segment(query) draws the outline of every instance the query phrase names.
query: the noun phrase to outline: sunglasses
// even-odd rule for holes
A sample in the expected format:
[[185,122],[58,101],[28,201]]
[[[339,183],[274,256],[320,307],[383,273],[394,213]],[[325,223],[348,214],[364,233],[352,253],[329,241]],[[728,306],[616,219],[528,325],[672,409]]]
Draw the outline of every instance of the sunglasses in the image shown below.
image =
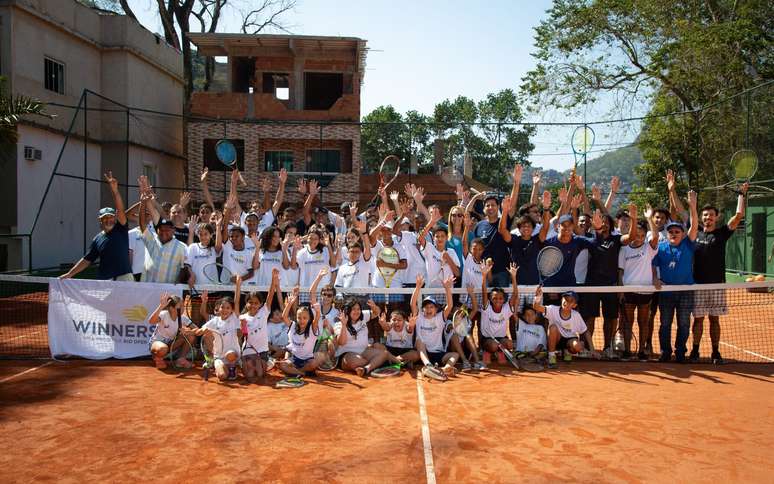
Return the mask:
[[321,293],[321,297],[334,297],[334,294],[330,293]]
[[456,213],[451,215],[453,216],[451,217],[455,217],[455,218],[459,217],[463,217],[463,215],[461,214]]

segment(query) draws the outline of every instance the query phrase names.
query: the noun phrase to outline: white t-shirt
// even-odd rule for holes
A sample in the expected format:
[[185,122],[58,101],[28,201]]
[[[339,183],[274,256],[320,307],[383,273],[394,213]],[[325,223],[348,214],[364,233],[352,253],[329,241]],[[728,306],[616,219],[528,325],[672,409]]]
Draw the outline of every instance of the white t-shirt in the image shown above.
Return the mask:
[[587,327],[581,315],[573,309],[569,318],[565,319],[561,317],[561,310],[560,306],[552,305],[546,306],[546,317],[551,325],[556,326],[562,337],[569,338],[574,338],[587,331]]
[[352,335],[347,328],[345,328],[341,322],[337,322],[334,327],[335,335],[338,337],[342,331],[347,331],[347,340],[345,344],[336,348],[336,357],[348,352],[359,354],[366,350],[368,346],[368,330],[367,323],[371,318],[371,311],[366,310],[362,312],[362,317],[359,321],[352,325],[357,335]]
[[260,251],[259,256],[260,265],[255,278],[256,280],[256,284],[260,286],[270,286],[272,279],[272,270],[276,268],[282,273],[283,269],[282,264],[282,250],[281,249],[274,251]]
[[444,344],[443,339],[445,328],[443,313],[439,311],[435,316],[429,319],[425,317],[421,312],[418,316],[416,326],[417,338],[425,344],[428,352],[438,353],[444,351]]
[[[297,260],[299,271],[299,278],[298,283],[302,288],[306,288],[310,287],[322,267],[326,266],[330,267],[330,259],[327,247],[323,247],[314,252],[310,252],[306,245],[298,253]],[[328,282],[324,280],[320,283],[325,284]]]
[[347,261],[340,266],[337,272],[335,283],[335,287],[346,288],[366,288],[370,286],[370,272],[372,268],[371,260],[365,261],[362,257],[354,264]]
[[[319,333],[315,333],[313,327],[308,328],[308,337],[304,333],[298,334],[296,322],[292,322],[288,331],[289,343],[287,347],[290,352],[297,358],[304,360],[313,358],[314,354],[314,349]],[[311,326],[312,322],[307,323]]]
[[646,242],[639,247],[633,248],[627,245],[620,248],[618,260],[618,267],[623,270],[623,274],[622,279],[623,285],[649,285],[653,283],[652,268],[652,261],[658,253],[658,249],[653,249],[650,244]]
[[[430,243],[426,243],[423,253],[425,259],[427,279],[425,287],[443,287],[443,281],[454,274],[448,263],[444,262],[442,258],[443,252],[437,250],[434,245]],[[456,253],[453,249],[445,249],[444,252],[448,253],[454,263],[459,267],[460,263],[459,259]]]
[[216,262],[217,254],[214,247],[204,247],[199,243],[194,243],[187,247],[186,264],[190,266],[195,278],[196,284],[203,284],[212,283],[205,276],[203,272],[203,268],[208,265]]
[[[162,310],[159,314],[160,321],[157,324],[153,334],[152,339],[164,338],[167,339],[173,339],[176,335],[178,331],[178,320],[172,320],[168,310]],[[181,326],[186,326],[191,323],[191,320],[185,316],[181,315],[180,320]]]
[[274,346],[282,348],[287,347],[289,343],[288,334],[288,326],[283,322],[270,322],[268,325],[268,335],[270,344]]
[[482,336],[490,338],[503,338],[507,336],[508,325],[510,317],[513,315],[510,305],[506,302],[501,309],[499,313],[495,312],[491,303],[481,313],[481,332]]
[[213,353],[215,358],[222,358],[225,353],[229,351],[234,351],[239,353],[239,344],[237,332],[240,326],[239,320],[236,314],[232,313],[225,321],[218,316],[215,316],[206,323],[203,328],[211,330],[219,334],[222,339],[215,337],[214,342]]
[[[224,267],[231,271],[232,275],[245,275],[252,267],[252,262],[254,250],[248,249],[246,245],[243,250],[239,251],[234,249],[231,241],[227,241],[223,246],[222,253],[223,251],[222,263]],[[221,274],[221,282],[225,284],[230,284],[231,282]]]
[[[299,283],[299,271],[298,267],[294,269],[293,267],[289,266],[288,269],[282,269],[281,276],[281,286],[286,287],[296,287]],[[292,261],[293,247],[288,247],[288,261]]]
[[147,252],[140,229],[139,227],[132,229],[128,232],[129,244],[129,248],[132,252],[132,274],[140,274],[145,272],[145,261]]
[[[468,254],[463,265],[462,279],[461,288],[473,287],[475,289],[481,289],[482,281],[483,276],[481,267],[483,262],[484,261],[476,262],[471,253]],[[471,304],[470,299],[468,294],[462,294],[459,301],[463,304]],[[476,296],[480,305],[482,295],[478,294]]]
[[386,335],[386,346],[397,348],[411,348],[414,346],[413,337],[413,333],[408,333],[408,323],[404,322],[401,332],[391,328]]
[[[270,209],[264,213],[259,221],[256,232],[259,238],[264,230],[270,226],[274,221],[275,217],[273,211]],[[246,212],[242,212],[240,219],[240,225],[245,231],[246,234],[248,230],[246,223],[246,219],[248,214]],[[245,241],[247,245],[248,240],[247,236]],[[251,240],[250,242],[251,246],[252,244]]]
[[[378,240],[372,251],[372,258],[371,279],[372,287],[381,288],[386,288],[386,283],[376,264],[379,255],[385,247],[381,240]],[[397,270],[394,275],[390,285],[391,288],[402,288],[404,281],[404,276],[405,270]],[[396,250],[398,254],[399,260],[408,260],[404,247],[397,241],[397,237],[393,236],[393,244],[392,248]]]
[[[319,325],[321,329],[327,326],[330,328],[329,335],[333,335],[335,331],[335,323],[339,316],[340,312],[335,306],[331,306],[328,312],[321,314],[321,318],[319,322]],[[321,306],[321,312],[324,311]]]
[[247,330],[244,336],[246,341],[244,348],[243,353],[247,355],[268,351],[268,317],[270,312],[265,303],[256,313],[254,317],[247,313],[240,315],[241,324],[246,325]]
[[518,323],[515,349],[519,352],[533,352],[538,346],[542,346],[545,350],[547,347],[547,340],[545,330],[542,325],[536,324],[529,324],[519,319]]
[[416,280],[416,276],[419,274],[426,278],[427,274],[425,265],[425,261],[421,253],[418,244],[417,234],[409,231],[402,231],[400,240],[398,242],[403,248],[406,256],[408,265],[403,275],[404,283],[409,284],[414,284]]

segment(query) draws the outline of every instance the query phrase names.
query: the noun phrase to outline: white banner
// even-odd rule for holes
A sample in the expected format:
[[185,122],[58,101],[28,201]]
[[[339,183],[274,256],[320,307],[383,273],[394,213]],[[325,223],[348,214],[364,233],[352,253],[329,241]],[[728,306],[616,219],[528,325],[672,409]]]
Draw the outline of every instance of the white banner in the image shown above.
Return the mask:
[[51,355],[73,355],[91,359],[130,358],[149,355],[148,341],[155,328],[147,322],[149,317],[158,305],[161,292],[166,291],[173,295],[182,296],[182,286],[125,282],[68,279],[64,280],[52,279],[49,286],[48,330]]

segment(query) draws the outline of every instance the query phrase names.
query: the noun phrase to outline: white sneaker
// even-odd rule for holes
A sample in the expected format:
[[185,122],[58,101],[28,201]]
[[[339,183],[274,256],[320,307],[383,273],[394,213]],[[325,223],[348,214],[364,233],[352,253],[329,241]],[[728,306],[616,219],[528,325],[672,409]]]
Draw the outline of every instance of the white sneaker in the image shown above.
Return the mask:
[[474,368],[478,370],[483,370],[487,368],[487,366],[482,362],[484,361],[480,361],[473,364]]

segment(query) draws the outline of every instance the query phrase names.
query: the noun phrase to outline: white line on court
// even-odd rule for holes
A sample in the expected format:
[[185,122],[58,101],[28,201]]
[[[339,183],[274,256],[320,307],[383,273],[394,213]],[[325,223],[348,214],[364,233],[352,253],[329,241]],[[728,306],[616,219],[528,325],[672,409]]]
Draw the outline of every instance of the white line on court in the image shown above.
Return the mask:
[[37,370],[41,368],[49,365],[55,362],[53,361],[49,361],[36,367],[30,368],[28,369],[0,380],[0,384],[4,383],[18,377]]
[[774,358],[772,358],[762,355],[761,354],[744,349],[732,344],[721,341],[720,340],[720,344],[727,346],[746,353],[763,359],[772,362],[774,362]]
[[37,334],[40,332],[34,332],[29,334],[17,336],[4,341],[5,343],[10,342],[15,340],[32,336]]
[[423,449],[427,484],[435,484],[436,482],[430,436],[429,423],[426,408],[425,398],[423,388],[423,377],[421,371],[417,373],[417,389],[421,427],[423,443]]

